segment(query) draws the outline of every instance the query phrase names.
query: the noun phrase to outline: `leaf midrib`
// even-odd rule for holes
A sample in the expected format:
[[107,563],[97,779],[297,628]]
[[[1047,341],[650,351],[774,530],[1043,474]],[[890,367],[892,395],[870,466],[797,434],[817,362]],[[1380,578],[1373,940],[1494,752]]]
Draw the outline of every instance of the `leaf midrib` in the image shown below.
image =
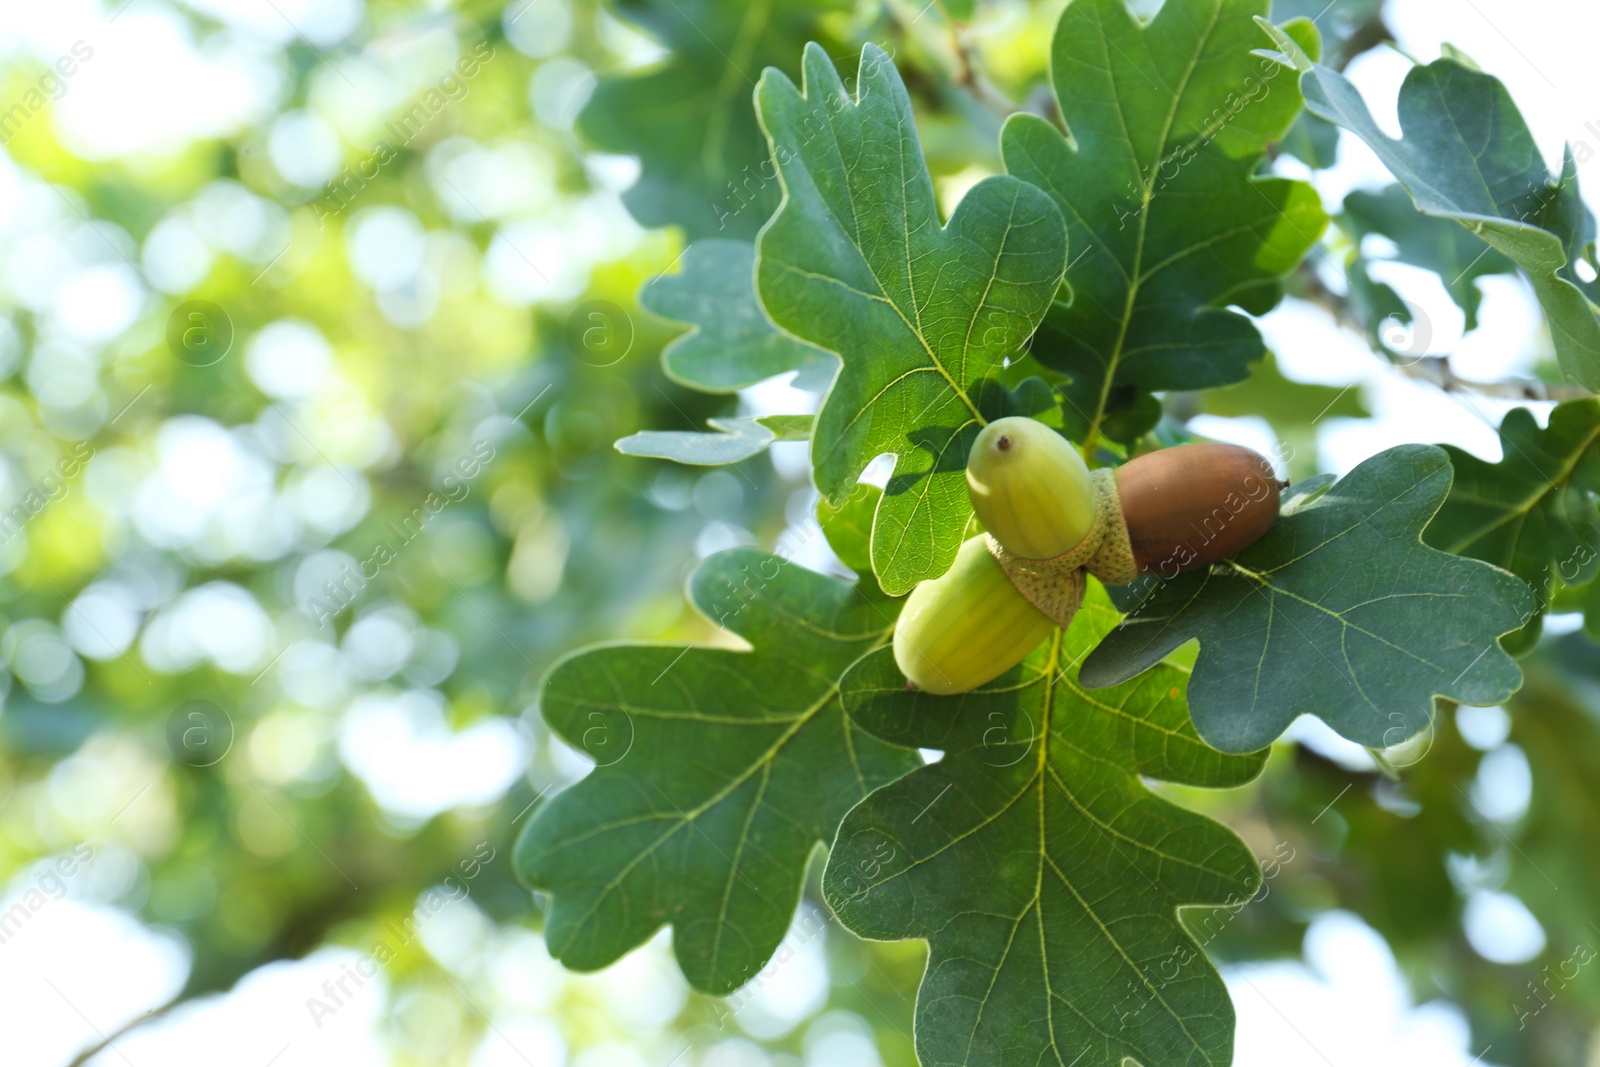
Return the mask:
[[[1127,966],[1139,975],[1141,981],[1182,1032],[1193,1048],[1205,1054],[1203,1046],[1188,1029],[1187,1022],[1164,998],[1090,904],[1078,891],[1048,851],[1045,836],[1046,814],[1045,802],[1047,777],[1053,777],[1060,792],[1085,820],[1095,827],[1121,856],[1120,851],[1101,825],[1067,789],[1060,775],[1050,763],[1049,752],[1054,732],[1052,727],[1055,709],[1056,686],[1066,671],[1058,670],[1062,633],[1058,628],[1053,640],[1048,667],[1040,736],[1039,754],[1034,779],[1039,795],[1038,815],[1040,860],[1033,903],[1038,919],[1042,970],[1048,1007],[1053,995],[1045,943],[1044,910],[1042,895],[1044,868],[1047,863],[1058,880],[1071,894]],[[1052,1015],[1049,1020],[1052,1050],[1056,1048]],[[1140,848],[1166,855],[1139,841]],[[1126,767],[1119,768],[1124,775],[1131,773]],[[1074,1011],[1086,1018],[1075,1006]],[[1073,1006],[1063,997],[1063,1003]]]
[[[1035,914],[1038,933],[1042,982],[1045,993],[1047,1034],[1058,1065],[1069,1067],[1057,1045],[1053,1009],[1057,998],[1092,1029],[1109,1040],[1117,1040],[1065,997],[1057,994],[1052,986],[1042,893],[1047,865],[1127,966],[1140,975],[1141,980],[1196,1050],[1205,1054],[1203,1045],[1188,1029],[1187,1020],[1172,1007],[1138,967],[1089,902],[1078,891],[1049,852],[1046,837],[1046,778],[1055,778],[1058,789],[1081,816],[1104,835],[1106,831],[1065,788],[1049,757],[1057,685],[1065,673],[1059,669],[1063,632],[1057,628],[1052,636],[1051,650],[1043,673],[1045,687],[1035,770],[1025,787],[996,815],[980,824],[981,829],[1009,810],[1031,789],[1037,790],[1038,861],[1034,894],[1020,913],[977,1010],[967,1042],[965,1062],[971,1064],[972,1047],[982,1023],[983,1015],[1024,919],[1031,910]],[[1145,843],[1128,840],[1143,849],[1166,856]],[[1130,773],[1127,767],[1116,768],[1122,774]],[[976,833],[976,828],[961,837]]]
[[1477,528],[1445,550],[1460,555],[1464,549],[1485,537],[1500,527],[1530,512],[1552,493],[1557,491],[1569,481],[1578,465],[1596,441],[1600,441],[1600,421],[1596,421],[1584,439],[1583,444],[1564,461],[1555,478],[1546,477],[1547,485],[1535,491],[1517,503],[1501,517]]
[[[1142,264],[1148,228],[1149,210],[1154,194],[1154,183],[1141,171],[1139,224],[1131,269],[1128,273],[1128,287],[1115,341],[1107,359],[1099,397],[1081,451],[1086,459],[1092,457],[1103,425],[1117,368],[1122,357],[1138,294],[1143,281]],[[1218,5],[1213,10],[1209,25],[1197,41],[1184,73],[1172,95],[1170,108],[1163,123],[1159,144],[1166,147],[1178,111],[1191,82],[1200,57],[1214,35],[1221,16],[1222,6]],[[1102,53],[1106,60],[1108,75],[1114,86],[1116,78],[1108,73],[1114,69],[1109,52],[1111,42],[1103,27],[1098,27],[1103,45]],[[1125,131],[1129,128],[1123,112],[1122,95],[1116,97],[1118,113]],[[1127,138],[1131,154],[1133,150],[1133,139],[1130,132]],[[1136,169],[1142,170],[1135,155]]]
[[[643,849],[626,864],[617,875],[596,892],[590,905],[572,924],[573,936],[587,924],[604,900],[622,884],[634,869],[681,830],[693,824],[696,819],[734,793],[757,772],[769,767],[783,749],[800,731],[838,696],[840,679],[835,678],[819,699],[802,711],[781,735],[741,773],[715,794],[691,810],[679,812],[679,818],[673,826]],[[866,655],[884,646],[894,631],[892,627],[879,631],[870,647],[863,650],[861,655]],[[660,818],[672,818],[670,813],[660,813]],[[721,926],[726,916],[722,912],[718,921]]]

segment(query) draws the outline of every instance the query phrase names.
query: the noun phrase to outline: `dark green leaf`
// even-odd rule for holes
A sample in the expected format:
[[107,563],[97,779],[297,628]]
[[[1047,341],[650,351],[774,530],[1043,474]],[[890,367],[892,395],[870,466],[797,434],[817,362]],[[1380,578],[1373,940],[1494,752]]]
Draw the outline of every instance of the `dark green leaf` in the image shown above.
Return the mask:
[[1154,592],[1090,655],[1082,670],[1086,686],[1116,685],[1148,668],[1186,641],[1198,638],[1200,649],[1189,691],[1190,711],[1201,736],[1223,751],[1251,751],[1270,743],[1300,714],[1317,715],[1345,737],[1373,748],[1399,744],[1428,725],[1435,695],[1478,706],[1501,702],[1519,687],[1522,672],[1495,639],[1520,627],[1535,604],[1529,588],[1516,577],[1486,563],[1438,551],[1421,543],[1421,532],[1443,503],[1451,485],[1451,467],[1444,451],[1424,444],[1386,449],[1318,495],[1295,499],[1268,533],[1233,559],[1156,584]]
[[707,238],[688,247],[682,254],[680,272],[655,278],[640,291],[639,302],[644,308],[667,319],[692,324],[696,328],[667,345],[661,357],[668,376],[686,386],[709,393],[730,393],[789,371],[799,371],[794,386],[819,392],[827,388],[839,364],[833,355],[781,332],[766,317],[755,294],[754,270],[755,250],[750,242]]
[[670,52],[660,65],[647,71],[603,77],[580,115],[579,129],[597,148],[641,157],[641,178],[623,197],[632,214],[647,226],[681,225],[690,239],[708,235],[751,238],[777,205],[779,195],[750,99],[761,69],[773,64],[791,70],[805,42],[817,39],[837,44],[826,31],[827,15],[850,9],[846,0],[748,3],[743,0],[619,0],[611,5],[623,18],[654,35]]
[[[1312,248],[1328,221],[1315,191],[1306,183],[1257,176],[1266,145],[1286,132],[1301,109],[1298,90],[1273,64],[1251,54],[1263,39],[1251,16],[1266,13],[1268,0],[1169,0],[1150,24],[1139,23],[1121,0],[1079,0],[1065,9],[1057,29],[1051,57],[1055,91],[1069,136],[1035,115],[1013,115],[1002,134],[1006,170],[1045,189],[1061,206],[1074,252],[1069,275],[1072,303],[1056,303],[1031,351],[1041,363],[1068,375],[1067,433],[1090,443],[1102,435],[1130,441],[1154,424],[1153,390],[1204,388],[1241,380],[1263,351],[1261,337],[1249,320],[1224,306],[1250,297],[1259,308],[1277,299],[1274,284]],[[1314,51],[1317,35],[1307,22],[1292,27]]]
[[1100,587],[1092,581],[1086,602],[1067,634],[1059,632],[1021,666],[977,691],[950,698],[908,691],[888,649],[867,657],[846,675],[842,691],[851,715],[868,731],[895,744],[940,748],[944,758],[873,794],[845,818],[825,874],[824,895],[846,926],[869,939],[926,938],[930,954],[917,1005],[916,1044],[923,1067],[1037,1064],[1119,1067],[1127,1056],[1145,1064],[1228,1063],[1232,1047],[1233,1011],[1222,980],[1176,916],[1183,905],[1243,905],[1260,882],[1258,866],[1242,842],[1223,826],[1152,795],[1141,777],[1214,787],[1242,784],[1260,771],[1266,753],[1228,757],[1206,746],[1192,730],[1184,703],[1185,671],[1167,664],[1110,691],[1089,693],[1077,682],[1075,664],[1118,619]]
[[[1547,428],[1541,430],[1525,407],[1511,410],[1500,427],[1504,458],[1491,464],[1452,446],[1444,446],[1454,469],[1454,482],[1447,500],[1425,535],[1426,542],[1445,551],[1484,559],[1516,574],[1534,588],[1542,612],[1557,581],[1574,586],[1591,578],[1600,564],[1600,509],[1595,498],[1600,486],[1600,400],[1584,399],[1559,404],[1551,413]],[[1537,615],[1528,625],[1517,647],[1526,647],[1538,634]]]
[[1358,242],[1368,234],[1378,234],[1396,243],[1398,261],[1436,272],[1450,296],[1464,312],[1467,330],[1477,329],[1477,313],[1483,299],[1475,282],[1482,276],[1512,272],[1516,264],[1455,222],[1418,212],[1404,188],[1394,184],[1380,192],[1354,191],[1345,198],[1340,224]]
[[932,182],[923,159],[906,90],[886,53],[869,45],[861,55],[859,88],[852,96],[820,46],[806,48],[804,91],[775,69],[764,74],[756,97],[787,197],[758,240],[757,287],[768,314],[781,328],[842,356],[842,368],[818,415],[813,450],[816,485],[825,495],[838,496],[850,487],[873,457],[894,453],[897,463],[876,515],[872,543],[874,570],[885,591],[897,595],[949,568],[970,512],[963,468],[971,441],[984,421],[1010,410],[1004,387],[995,379],[1005,360],[1030,337],[1061,281],[1065,254],[1064,226],[1054,205],[1036,189],[1010,176],[988,177],[968,191],[946,226],[941,226]]
[[1317,64],[1280,31],[1268,26],[1286,61],[1300,70],[1307,109],[1352,131],[1368,143],[1425,214],[1458,221],[1523,268],[1547,317],[1558,358],[1566,376],[1592,390],[1600,386],[1600,318],[1573,271],[1580,255],[1593,259],[1594,223],[1578,194],[1576,172],[1569,156],[1560,177],[1553,178],[1510,95],[1499,80],[1447,58],[1411,70],[1401,87],[1398,108],[1403,139],[1392,140],[1380,129],[1353,85],[1339,73]]
[[524,881],[553,895],[545,930],[552,955],[577,971],[607,966],[667,924],[674,926],[674,950],[687,979],[700,990],[725,995],[752,977],[776,949],[790,925],[809,858],[819,844],[829,842],[843,813],[871,790],[917,765],[916,755],[868,738],[843,715],[838,682],[851,662],[887,641],[893,619],[850,586],[753,549],[736,549],[708,558],[693,575],[690,593],[699,612],[752,644],[750,653],[698,646],[638,645],[603,646],[578,653],[553,668],[542,694],[542,711],[551,728],[598,764],[587,778],[541,807],[516,844],[515,865]]

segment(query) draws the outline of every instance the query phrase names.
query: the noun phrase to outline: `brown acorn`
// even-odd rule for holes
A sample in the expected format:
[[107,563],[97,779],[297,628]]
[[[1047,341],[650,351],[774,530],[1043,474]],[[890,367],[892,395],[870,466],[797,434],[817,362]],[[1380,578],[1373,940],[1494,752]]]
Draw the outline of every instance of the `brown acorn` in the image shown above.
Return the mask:
[[1136,458],[1116,470],[1117,486],[1134,556],[1141,571],[1168,579],[1182,572],[1202,568],[1237,553],[1261,537],[1278,518],[1281,483],[1266,458],[1248,448],[1224,443],[1194,443],[1156,451]]

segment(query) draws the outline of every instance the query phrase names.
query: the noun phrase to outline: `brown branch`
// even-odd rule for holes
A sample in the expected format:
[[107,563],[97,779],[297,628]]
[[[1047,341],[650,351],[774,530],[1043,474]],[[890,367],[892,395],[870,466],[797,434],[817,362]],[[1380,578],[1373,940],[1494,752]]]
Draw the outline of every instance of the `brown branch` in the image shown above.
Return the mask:
[[[1431,384],[1447,393],[1468,393],[1489,398],[1531,401],[1558,401],[1588,397],[1594,394],[1579,386],[1547,382],[1534,379],[1511,379],[1500,381],[1485,381],[1461,377],[1454,370],[1447,355],[1423,356],[1404,362],[1388,359],[1389,365],[1406,377]],[[1365,336],[1369,335],[1369,325],[1354,312],[1348,299],[1330,289],[1311,267],[1308,260],[1295,275],[1300,288],[1296,295],[1328,311],[1337,324]]]
[[114,1047],[114,1042],[147,1023],[163,1017],[176,1007],[189,999],[180,993],[157,1007],[137,1016],[118,1027],[108,1034],[99,1034],[99,1041],[91,1045],[69,1062],[68,1067],[83,1067],[92,1059],[107,1048]]

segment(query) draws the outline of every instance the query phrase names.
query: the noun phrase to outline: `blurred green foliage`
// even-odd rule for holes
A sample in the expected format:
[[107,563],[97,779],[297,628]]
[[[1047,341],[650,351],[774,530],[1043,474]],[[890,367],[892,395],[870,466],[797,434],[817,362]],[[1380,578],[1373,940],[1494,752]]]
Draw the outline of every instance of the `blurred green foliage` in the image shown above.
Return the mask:
[[[676,263],[685,233],[636,227],[619,196],[632,129],[578,108],[598,80],[600,102],[671,80],[677,112],[653,136],[696,126],[701,75],[730,109],[715,151],[644,167],[646,177],[704,168],[672,194],[702,197],[760,154],[747,89],[712,62],[744,41],[752,79],[767,60],[798,71],[798,41],[816,35],[845,57],[869,40],[889,48],[907,85],[942,207],[999,167],[998,126],[1014,107],[1059,121],[1045,78],[1058,1],[778,6],[793,16],[756,35],[721,2],[704,41],[673,24],[677,4],[372,0],[358,26],[326,46],[293,34],[267,50],[281,83],[267,112],[162,151],[93,154],[42,111],[7,137],[7,267],[0,285],[0,505],[0,873],[13,884],[41,860],[91,845],[97,874],[71,890],[180,937],[192,960],[178,1001],[230,989],[252,970],[333,944],[368,953],[448,878],[461,880],[508,950],[539,959],[542,904],[510,875],[510,843],[534,804],[584,774],[584,762],[547,733],[534,704],[544,673],[574,647],[614,639],[726,642],[681,595],[696,558],[732,544],[773,545],[812,514],[808,472],[779,453],[708,471],[617,454],[613,441],[643,430],[697,430],[745,402],[686,390],[662,373],[659,353],[682,329],[638,308],[637,291]],[[1539,646],[1504,740],[1475,749],[1447,707],[1397,781],[1283,742],[1257,784],[1216,794],[1163,786],[1163,794],[1233,826],[1259,857],[1286,857],[1264,896],[1202,939],[1219,963],[1296,956],[1307,923],[1333,907],[1352,910],[1387,938],[1419,995],[1458,1002],[1494,1063],[1571,1064],[1593,1054],[1600,968],[1585,967],[1528,1016],[1529,992],[1580,943],[1600,946],[1594,842],[1600,831],[1600,653],[1581,633]],[[661,1058],[738,1039],[795,1058],[835,1029],[860,1028],[888,1067],[912,1065],[912,1002],[926,956],[922,944],[857,941],[828,918],[813,861],[800,916],[821,915],[828,979],[806,1027],[759,1029],[748,992],[723,1001],[687,993],[664,1022],[630,1023],[623,986],[539,969],[547,1013],[572,1051],[631,1044]],[[511,998],[481,971],[466,977],[412,939],[384,960],[391,987],[383,1024],[393,1063],[467,1063]],[[470,801],[404,804],[374,770],[366,746],[410,728],[439,752],[485,725],[511,783]],[[1167,401],[1167,413],[1262,414],[1308,465],[1317,420],[1365,415],[1357,394],[1288,381],[1268,361],[1234,388]],[[1525,964],[1486,961],[1467,941],[1461,919],[1472,893],[1505,889],[1521,897],[1549,934],[1545,951]],[[1527,811],[1491,820],[1472,801],[1482,764],[1514,746],[1534,769]],[[1349,3],[1318,25],[1335,66],[1387,37],[1375,4]],[[284,173],[282,139],[307,115],[334,133],[335,166],[315,181]],[[49,64],[18,50],[0,68],[0,106],[24,99]],[[124,281],[65,310],[39,282],[80,276]],[[1289,147],[1313,163],[1329,161],[1329,130],[1299,125]],[[162,8],[202,41],[222,33],[213,15]],[[417,1042],[422,995],[438,995],[450,1019]],[[869,517],[846,501],[859,542],[844,561],[860,569]],[[427,114],[408,141],[385,131],[421,105]],[[1326,239],[1347,251],[1379,218]],[[424,799],[434,784],[425,762],[407,784]],[[119,292],[135,297],[125,322],[113,314]],[[663,45],[694,58],[656,66]],[[647,179],[629,204],[664,195]],[[357,708],[389,733],[361,732]],[[1315,2],[1274,12],[1317,17]]]

